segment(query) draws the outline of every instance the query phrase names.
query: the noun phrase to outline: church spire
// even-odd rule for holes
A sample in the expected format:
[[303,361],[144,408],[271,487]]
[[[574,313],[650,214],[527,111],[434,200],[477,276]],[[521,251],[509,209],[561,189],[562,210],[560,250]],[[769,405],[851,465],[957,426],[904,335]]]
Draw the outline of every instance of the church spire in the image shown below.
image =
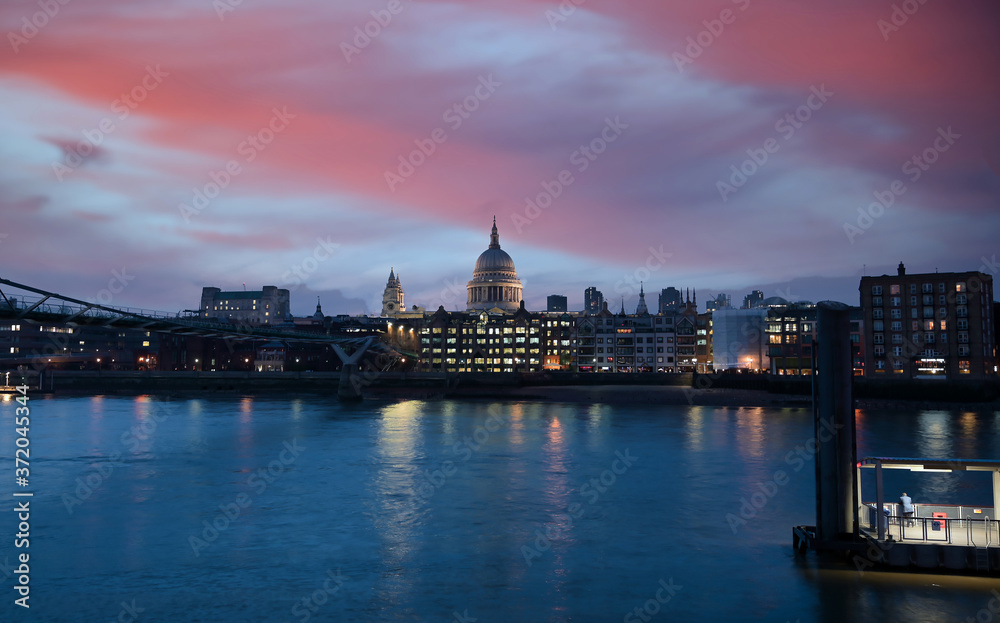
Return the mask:
[[317,296],[317,303],[316,310],[313,315],[313,319],[321,320],[325,317],[321,309],[320,298],[321,297]]
[[644,283],[640,282],[640,289],[639,302],[636,311],[636,315],[644,315],[648,314],[648,308],[645,299],[643,284]]
[[496,223],[496,219],[494,215],[493,223],[490,240],[491,240],[489,248],[494,249],[498,249],[500,248],[498,231]]

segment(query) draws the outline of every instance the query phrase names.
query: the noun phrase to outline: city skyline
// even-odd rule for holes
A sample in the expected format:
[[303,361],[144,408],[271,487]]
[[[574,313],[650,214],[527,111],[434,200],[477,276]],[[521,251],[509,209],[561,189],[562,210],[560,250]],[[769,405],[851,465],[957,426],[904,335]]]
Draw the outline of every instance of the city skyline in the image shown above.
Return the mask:
[[613,310],[622,298],[633,312],[642,280],[648,297],[666,287],[698,289],[701,303],[724,292],[738,302],[753,289],[792,300],[836,299],[856,306],[861,276],[893,273],[901,260],[914,272],[981,270],[994,275],[1000,199],[1000,86],[995,79],[1000,44],[991,35],[998,9],[984,2],[760,4],[746,0],[664,6],[597,3],[397,3],[255,6],[221,0],[214,4],[136,5],[110,2],[6,5],[0,11],[6,46],[0,56],[0,83],[5,93],[0,154],[0,248],[5,278],[92,300],[116,278],[126,282],[110,304],[169,310],[194,307],[203,286],[291,288],[293,315],[311,314],[318,293],[326,313],[376,314],[390,266],[400,274],[408,305],[464,310],[465,289],[495,213],[505,249],[517,264],[528,309],[545,309],[547,295],[566,295],[570,309],[582,309],[584,288],[597,286]]

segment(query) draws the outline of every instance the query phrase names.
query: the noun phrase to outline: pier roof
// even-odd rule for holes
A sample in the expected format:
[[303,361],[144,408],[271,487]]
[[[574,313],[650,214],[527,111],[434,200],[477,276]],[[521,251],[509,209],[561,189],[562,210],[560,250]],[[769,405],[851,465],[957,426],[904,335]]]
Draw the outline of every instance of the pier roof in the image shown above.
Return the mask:
[[880,462],[883,468],[894,469],[907,469],[914,471],[1000,471],[1000,461],[993,460],[971,459],[916,458],[882,457],[866,457],[858,462],[858,467],[873,467]]

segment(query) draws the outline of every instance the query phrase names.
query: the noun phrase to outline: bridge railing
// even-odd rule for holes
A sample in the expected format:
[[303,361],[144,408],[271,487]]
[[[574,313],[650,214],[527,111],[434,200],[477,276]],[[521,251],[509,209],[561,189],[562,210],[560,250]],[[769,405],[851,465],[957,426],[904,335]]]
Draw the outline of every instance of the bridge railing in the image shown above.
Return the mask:
[[35,306],[44,297],[20,296],[7,296],[7,301],[0,301],[0,309],[23,311],[34,307],[33,312],[45,313],[67,317],[79,313],[83,310],[82,316],[98,318],[113,318],[121,316],[134,316],[146,318],[166,320],[184,320],[197,318],[197,315],[189,312],[177,312],[173,313],[141,308],[104,306],[112,309],[89,308],[80,305],[61,302],[45,303]]
[[[36,321],[44,321],[44,315],[51,315],[51,322],[63,322],[71,317],[97,319],[112,321],[123,318],[134,318],[142,320],[155,320],[202,331],[210,331],[232,336],[246,336],[250,338],[288,340],[300,339],[329,341],[331,336],[326,333],[286,329],[273,326],[250,326],[203,318],[197,312],[183,311],[173,313],[134,307],[115,307],[101,304],[101,308],[91,308],[82,305],[64,302],[54,298],[49,302],[41,302],[43,297],[14,295],[0,300],[0,312],[23,312],[30,309],[30,313]],[[364,334],[354,338],[339,337],[337,341],[360,342],[371,334]]]

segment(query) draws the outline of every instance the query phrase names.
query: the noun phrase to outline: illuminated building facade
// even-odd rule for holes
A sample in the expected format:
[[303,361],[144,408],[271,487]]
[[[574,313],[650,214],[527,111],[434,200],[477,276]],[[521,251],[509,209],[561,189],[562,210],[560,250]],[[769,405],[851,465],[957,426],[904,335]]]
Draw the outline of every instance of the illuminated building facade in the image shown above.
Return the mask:
[[966,378],[981,379],[995,374],[997,362],[994,328],[993,276],[979,272],[906,274],[904,265],[900,263],[895,276],[862,277],[859,288],[864,330],[864,373],[866,377],[931,378],[951,379]]
[[281,323],[291,319],[289,290],[266,285],[260,291],[224,291],[214,287],[203,287],[199,311],[202,318],[224,319],[234,323],[253,325],[264,325]]

